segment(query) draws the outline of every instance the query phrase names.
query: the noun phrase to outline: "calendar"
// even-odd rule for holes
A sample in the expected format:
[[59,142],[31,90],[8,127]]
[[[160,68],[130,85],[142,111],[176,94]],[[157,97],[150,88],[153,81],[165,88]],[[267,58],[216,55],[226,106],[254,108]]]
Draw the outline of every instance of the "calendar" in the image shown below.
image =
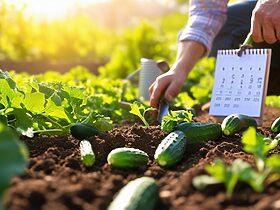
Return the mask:
[[221,119],[231,114],[244,114],[256,118],[259,124],[261,124],[262,114],[267,90],[271,55],[271,49],[246,49],[240,57],[236,54],[238,50],[219,50],[217,54],[215,74],[209,113],[210,115],[219,117]]

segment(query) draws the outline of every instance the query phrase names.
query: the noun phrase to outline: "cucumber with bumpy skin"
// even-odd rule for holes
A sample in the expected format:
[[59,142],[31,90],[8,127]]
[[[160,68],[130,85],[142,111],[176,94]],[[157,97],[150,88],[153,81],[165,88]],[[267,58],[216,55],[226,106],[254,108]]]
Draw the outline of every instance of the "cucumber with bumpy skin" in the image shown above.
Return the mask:
[[112,201],[107,210],[153,210],[159,196],[159,187],[154,179],[150,177],[142,177],[131,181],[120,190],[114,200]]
[[216,123],[208,122],[195,122],[189,123],[185,122],[176,126],[175,130],[179,130],[183,132],[185,134],[186,138],[186,142],[187,144],[191,144],[198,143],[202,141],[213,140],[215,140],[221,137],[222,136],[222,132],[220,124]]
[[166,136],[158,146],[155,152],[154,158],[157,164],[161,165],[159,166],[170,167],[176,165],[183,157],[183,155],[186,149],[186,139],[185,134],[181,131],[173,131],[167,136]]
[[80,150],[81,160],[83,164],[87,167],[89,167],[93,165],[95,161],[95,156],[90,142],[86,140],[82,140],[80,143]]
[[252,117],[246,115],[240,114],[231,114],[224,119],[221,125],[222,130],[225,135],[233,135],[241,131],[243,131],[252,126],[253,127],[257,127],[257,123],[255,119]]
[[148,154],[141,150],[132,148],[116,148],[109,153],[107,159],[108,164],[116,168],[125,169],[130,169],[137,168],[141,166],[147,165],[149,159]]
[[278,119],[275,119],[271,126],[271,131],[276,133],[280,132],[280,117],[276,118]]
[[83,123],[75,123],[70,129],[71,135],[77,139],[81,140],[84,139],[88,138],[92,136],[98,135],[100,133],[98,129],[93,126],[89,124]]

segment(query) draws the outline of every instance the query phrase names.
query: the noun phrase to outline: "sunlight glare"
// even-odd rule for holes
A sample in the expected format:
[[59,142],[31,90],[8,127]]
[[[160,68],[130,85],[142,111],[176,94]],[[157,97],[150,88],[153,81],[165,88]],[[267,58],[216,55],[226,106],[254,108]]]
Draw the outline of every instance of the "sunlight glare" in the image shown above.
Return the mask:
[[6,3],[13,4],[20,7],[24,5],[28,6],[27,7],[27,12],[31,15],[41,19],[57,19],[62,17],[65,16],[70,9],[73,8],[78,5],[83,6],[100,2],[107,1],[105,0],[56,0],[58,1],[50,0],[10,0],[5,2],[8,2]]

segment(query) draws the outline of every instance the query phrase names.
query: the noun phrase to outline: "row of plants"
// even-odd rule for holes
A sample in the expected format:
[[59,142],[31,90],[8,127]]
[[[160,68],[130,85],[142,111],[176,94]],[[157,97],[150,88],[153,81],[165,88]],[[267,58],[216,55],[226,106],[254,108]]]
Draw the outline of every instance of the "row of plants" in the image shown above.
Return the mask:
[[[143,121],[145,126],[149,126],[149,119],[144,114],[152,109],[145,103],[134,102],[137,98],[137,88],[129,84],[125,97],[122,97],[123,80],[113,80],[95,76],[82,67],[78,67],[63,75],[56,72],[49,72],[39,75],[18,74],[11,72],[0,71],[0,112],[1,134],[1,150],[11,151],[5,147],[7,139],[16,142],[20,135],[31,137],[35,135],[43,135],[71,134],[77,138],[73,132],[74,128],[78,126],[78,130],[83,136],[86,132],[80,130],[82,125],[92,130],[90,135],[77,137],[81,140],[81,160],[88,167],[93,165],[96,158],[89,142],[84,139],[112,129],[115,124],[121,124],[123,120],[135,121],[135,114]],[[162,130],[169,134],[161,143],[155,153],[154,159],[161,167],[172,167],[180,162],[188,143],[194,143],[211,139],[217,139],[222,135],[232,135],[251,126],[256,126],[256,122],[247,116],[239,115],[229,116],[221,125],[214,123],[192,122],[194,113],[187,105],[189,101],[200,101],[190,97],[188,93],[181,93],[187,95],[191,100],[185,100],[179,97],[174,102],[171,107],[176,108],[183,108],[188,111],[170,111],[169,115],[165,117],[161,123]],[[236,178],[236,174],[243,174],[235,169],[236,165],[242,162],[245,171],[251,169],[250,176],[263,176],[263,180],[259,180],[259,185],[253,183],[249,184],[258,191],[262,190],[264,186],[279,178],[277,166],[278,156],[267,156],[269,151],[278,144],[278,139],[274,140],[257,134],[255,139],[253,130],[244,136],[244,142],[249,142],[248,150],[244,147],[245,151],[253,154],[256,158],[257,170],[243,161],[239,160],[231,166],[227,166],[219,160],[205,169],[209,172],[224,167],[223,175],[214,174],[206,180],[205,176],[197,181],[200,185],[204,186],[210,183],[225,183],[229,196],[232,192],[237,181],[250,180],[245,173],[246,179],[240,176]],[[108,155],[108,163],[114,167],[124,168],[129,167],[137,167],[147,164],[149,158],[145,152],[135,149],[119,148]],[[12,174],[6,173],[7,180],[13,175],[19,174],[26,166],[28,152],[24,146],[17,146],[17,152],[12,153],[18,157],[19,163],[17,158],[8,158],[6,161],[15,161],[15,165],[9,162],[12,170]],[[276,133],[280,132],[279,117],[272,125],[271,130]],[[119,102],[123,99],[132,103],[130,107],[122,107]],[[202,67],[197,67],[192,75],[201,75]],[[3,193],[7,183],[7,181],[0,188]],[[136,160],[133,163],[126,160]],[[119,163],[118,159],[123,159]],[[21,163],[21,167],[16,166]],[[228,176],[233,177],[228,180]],[[207,60],[201,61],[207,63]]]
[[[183,158],[188,144],[195,144],[204,141],[220,139],[222,135],[233,135],[245,131],[242,136],[243,149],[246,152],[253,155],[255,162],[255,166],[241,159],[234,160],[231,165],[227,165],[220,159],[215,160],[204,169],[211,175],[199,175],[193,179],[193,186],[200,190],[210,185],[217,184],[224,184],[229,198],[232,196],[235,187],[238,182],[243,182],[252,187],[255,191],[259,192],[263,191],[266,186],[280,179],[280,156],[277,154],[269,155],[270,151],[276,148],[280,139],[279,134],[273,139],[256,132],[257,123],[255,119],[246,115],[236,114],[232,114],[225,118],[221,124],[205,122],[192,122],[193,114],[189,111],[181,111],[177,112],[169,111],[169,114],[163,118],[161,128],[169,133],[158,146],[154,155],[154,161],[162,167],[167,168],[176,166]],[[117,205],[119,209],[131,208],[136,209],[144,207],[152,209],[157,201],[159,194],[159,187],[155,179],[148,177],[142,177],[130,182],[122,188],[110,205],[108,209],[114,209]],[[134,148],[116,148],[109,153],[107,158],[108,164],[115,168],[124,170],[131,169],[135,169],[147,165],[149,160],[148,154],[141,150]],[[92,166],[95,160],[95,156],[89,141],[85,140],[81,140],[80,147],[81,160],[86,167]],[[280,129],[280,118],[278,118],[271,124],[271,131],[279,133]],[[135,103],[131,110],[131,113],[137,115],[143,120],[143,116],[139,111],[142,107]],[[86,137],[87,130],[83,129],[83,136],[76,130],[72,134],[74,137],[82,139]],[[98,134],[93,132],[94,135]]]

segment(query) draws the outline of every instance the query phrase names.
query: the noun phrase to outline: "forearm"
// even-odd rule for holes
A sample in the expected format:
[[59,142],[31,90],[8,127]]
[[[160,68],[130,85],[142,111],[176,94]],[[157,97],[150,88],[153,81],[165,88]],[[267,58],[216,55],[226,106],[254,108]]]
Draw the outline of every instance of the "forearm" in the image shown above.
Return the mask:
[[191,41],[185,41],[179,42],[178,51],[176,60],[172,67],[172,70],[175,72],[185,76],[186,77],[197,61],[205,54],[206,50],[205,46],[199,42],[193,41],[189,40]]

